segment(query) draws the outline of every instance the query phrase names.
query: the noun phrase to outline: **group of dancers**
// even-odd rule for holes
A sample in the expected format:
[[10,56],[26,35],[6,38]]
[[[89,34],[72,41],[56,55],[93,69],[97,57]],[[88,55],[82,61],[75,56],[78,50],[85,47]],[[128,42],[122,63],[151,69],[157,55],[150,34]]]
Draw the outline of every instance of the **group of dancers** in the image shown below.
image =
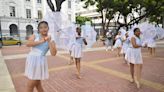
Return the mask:
[[[60,48],[67,48],[68,51],[69,49],[70,57],[70,64],[73,64],[75,61],[77,72],[76,74],[78,79],[81,79],[80,72],[80,68],[81,68],[80,64],[82,56],[83,45],[88,45],[86,46],[90,47],[94,44],[96,37],[96,33],[90,25],[87,25],[80,28],[81,27],[70,27],[70,23],[67,22],[68,18],[65,17],[60,11],[61,7],[57,7],[59,11],[55,12],[51,0],[47,0],[52,12],[46,14],[46,15],[43,21],[39,22],[38,27],[38,32],[33,34],[29,39],[26,45],[32,48],[28,55],[26,60],[25,71],[25,76],[27,77],[28,81],[26,89],[26,92],[33,92],[35,87],[36,88],[38,92],[44,92],[41,82],[41,80],[45,80],[49,78],[48,67],[47,61],[46,54],[49,50],[52,56],[55,56],[57,53],[57,49]],[[142,58],[141,49],[143,47],[148,47],[149,50],[151,55],[155,55],[155,45],[156,47],[155,41],[156,37],[152,37],[148,36],[152,39],[146,39],[142,42],[141,32],[140,28],[134,28],[132,31],[133,35],[131,35],[127,32],[128,33],[123,33],[123,31],[119,31],[117,35],[114,37],[113,33],[111,31],[107,32],[107,39],[105,43],[107,47],[107,51],[111,46],[111,50],[116,49],[117,49],[117,54],[119,57],[121,53],[124,55],[126,63],[128,63],[130,67],[130,71],[131,77],[130,82],[134,83],[135,82],[137,86],[137,88],[140,88],[140,83],[142,67],[143,62]],[[60,2],[58,5],[60,5],[66,0],[54,0]],[[164,35],[158,34],[162,37],[164,37]],[[164,32],[160,31],[159,33],[164,33]],[[134,74],[136,73],[136,79],[134,75]],[[116,43],[113,45],[114,41]]]
[[[110,29],[106,34],[106,41],[105,39],[106,51],[108,51],[110,49],[112,51],[116,49],[117,49],[117,56],[121,56],[121,54],[125,57],[126,54],[128,49],[130,46],[130,40],[131,36],[130,36],[131,34],[127,31],[128,32],[118,31],[118,32],[116,36],[115,37],[113,33]],[[147,45],[149,54],[152,56],[156,56],[155,55],[156,41],[155,43],[156,39],[155,41],[156,38],[151,38],[144,40],[143,40],[141,36],[142,42],[143,45]]]
[[[25,71],[25,75],[28,79],[27,88],[26,92],[33,92],[33,91],[35,87],[38,91],[39,92],[44,92],[41,84],[41,80],[43,80],[48,79],[49,75],[48,72],[48,68],[46,56],[45,56],[49,49],[52,56],[55,56],[57,52],[57,49],[55,41],[48,35],[48,29],[49,31],[48,23],[45,21],[41,21],[38,25],[38,33],[34,33],[29,39],[26,45],[33,48],[31,50],[27,57],[26,62]],[[140,81],[142,65],[143,64],[141,52],[141,48],[142,46],[140,38],[140,30],[141,29],[138,28],[134,29],[134,36],[132,37],[131,38],[129,42],[129,47],[125,56],[126,60],[128,61],[130,65],[131,81],[132,82],[134,82],[134,72],[135,70],[136,72],[136,77],[137,77],[135,81],[137,85],[138,88],[140,88]],[[77,78],[81,79],[80,72],[80,62],[82,55],[82,46],[83,44],[87,45],[87,42],[85,38],[81,36],[81,28],[79,27],[77,27],[75,31],[76,31],[76,40],[71,46],[69,52],[70,50],[71,61],[70,63],[74,62],[75,59],[75,62],[77,70]],[[120,45],[117,43],[121,43],[120,37],[119,39],[120,31],[116,37],[116,42],[117,46],[121,46],[121,44]],[[134,68],[134,66],[136,66],[136,70]],[[123,41],[126,42],[126,39]]]
[[[140,88],[140,82],[142,66],[143,63],[141,51],[141,47],[145,47],[148,45],[143,46],[142,43],[140,36],[141,33],[139,28],[136,28],[132,31],[134,31],[134,35],[130,37],[129,35],[128,37],[128,32],[124,33],[124,35],[122,35],[121,31],[118,32],[116,36],[115,36],[113,40],[112,37],[111,31],[107,32],[107,37],[106,42],[105,40],[107,46],[106,50],[108,50],[109,46],[111,46],[111,50],[116,49],[117,49],[117,56],[120,56],[120,54],[124,54],[123,55],[125,59],[125,63],[127,63],[130,67],[130,71],[131,77],[130,82],[135,82],[137,84],[137,88]],[[134,71],[136,72],[136,81],[134,75],[135,74]],[[115,41],[114,46],[113,45],[113,41]],[[137,68],[134,68],[135,67]]]

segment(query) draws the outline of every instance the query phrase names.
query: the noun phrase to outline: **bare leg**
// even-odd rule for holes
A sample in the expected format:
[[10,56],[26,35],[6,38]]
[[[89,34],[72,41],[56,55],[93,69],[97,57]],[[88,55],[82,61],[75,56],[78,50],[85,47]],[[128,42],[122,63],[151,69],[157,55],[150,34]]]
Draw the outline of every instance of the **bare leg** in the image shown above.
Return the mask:
[[155,56],[155,48],[156,47],[152,48],[152,55]]
[[76,64],[77,72],[77,76],[80,80],[81,79],[80,72],[80,58],[76,58],[75,61],[76,59]]
[[142,68],[142,64],[137,64],[136,67],[136,78],[137,76],[136,80],[137,88],[140,88],[140,84],[141,74]]
[[111,46],[111,51],[113,51],[113,46]]
[[150,54],[150,47],[148,47],[148,51]]
[[41,82],[42,81],[38,80],[38,86],[37,84],[36,88],[38,91],[39,92],[44,92],[43,88],[42,87]]
[[125,58],[125,52],[123,55],[125,63],[125,64],[129,64],[128,63]]
[[131,77],[130,82],[132,82],[133,84],[134,80],[134,64],[131,64],[130,62],[130,71]]
[[71,55],[71,50],[70,52],[70,58],[69,65],[72,65],[74,62],[73,57]]
[[29,78],[27,85],[27,87],[26,92],[33,92],[34,89],[37,84],[37,81],[35,80],[30,80]]
[[150,48],[150,55],[154,54],[152,52],[152,48]]
[[106,51],[108,51],[109,47],[107,45],[106,47]]
[[117,55],[120,56],[121,47],[120,49],[120,47],[116,48],[118,49]]

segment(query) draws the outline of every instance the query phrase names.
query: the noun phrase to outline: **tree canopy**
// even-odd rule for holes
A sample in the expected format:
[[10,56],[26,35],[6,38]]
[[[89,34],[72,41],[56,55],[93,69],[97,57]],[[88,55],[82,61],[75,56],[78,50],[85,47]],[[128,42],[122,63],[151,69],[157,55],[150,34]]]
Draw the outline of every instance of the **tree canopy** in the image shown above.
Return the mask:
[[91,23],[91,18],[87,17],[80,16],[76,16],[76,22],[77,24],[84,25],[86,21],[90,21]]
[[[156,22],[157,24],[162,23],[162,19],[164,18],[164,1],[162,0],[81,0],[85,2],[85,8],[90,7],[88,6],[96,5],[97,11],[98,12],[101,14],[102,22],[102,26],[105,36],[106,31],[110,25],[110,20],[115,19],[118,25],[119,25],[118,30],[121,27],[125,27],[128,29],[132,25],[136,23],[138,23],[143,19],[149,19],[150,22]],[[121,18],[124,21],[120,21]]]

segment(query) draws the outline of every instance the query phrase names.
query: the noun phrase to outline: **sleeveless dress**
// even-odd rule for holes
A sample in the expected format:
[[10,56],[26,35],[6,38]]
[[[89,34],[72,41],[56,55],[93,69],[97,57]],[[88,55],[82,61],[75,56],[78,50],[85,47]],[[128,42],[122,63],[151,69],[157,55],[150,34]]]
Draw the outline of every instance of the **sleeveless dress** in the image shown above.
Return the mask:
[[[139,48],[134,48],[132,44],[133,43],[130,43],[130,47],[129,47],[125,56],[125,58],[129,63],[136,64],[143,64],[142,56],[141,51],[141,47]],[[140,40],[138,37],[134,36],[134,37],[136,40],[136,44],[142,46],[141,38]]]
[[121,52],[122,54],[126,54],[127,50],[129,47],[130,42],[130,38],[129,37],[127,38],[126,39],[123,43]]
[[71,52],[71,56],[75,58],[81,58],[82,56],[82,47],[84,42],[83,41],[84,38],[82,37],[78,37],[80,38],[77,38],[75,43],[72,45]]
[[122,43],[121,36],[117,35],[116,37],[116,41],[114,47],[115,48],[122,47]]
[[109,46],[113,46],[113,42],[112,35],[111,33],[107,33],[106,35],[107,37],[105,41],[105,45],[108,47]]
[[[44,42],[44,43],[38,45],[31,48],[31,50],[27,57],[26,61],[25,70],[25,77],[26,75],[29,79],[34,80],[43,80],[48,79],[49,76],[48,71],[48,67],[47,60],[46,56],[45,56],[49,49],[48,42]],[[40,41],[38,40],[42,37],[38,34],[34,34],[35,36],[35,41]]]
[[156,46],[156,43],[154,38],[150,38],[147,43],[147,46],[153,48],[157,47]]

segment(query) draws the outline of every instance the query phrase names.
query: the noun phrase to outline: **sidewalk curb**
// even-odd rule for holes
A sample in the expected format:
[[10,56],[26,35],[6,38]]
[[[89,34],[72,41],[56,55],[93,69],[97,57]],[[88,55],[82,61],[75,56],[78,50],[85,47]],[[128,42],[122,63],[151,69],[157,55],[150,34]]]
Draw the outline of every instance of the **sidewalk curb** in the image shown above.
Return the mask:
[[7,67],[5,63],[4,58],[2,55],[1,50],[0,51],[0,92],[16,92],[15,88],[13,84],[12,80]]

